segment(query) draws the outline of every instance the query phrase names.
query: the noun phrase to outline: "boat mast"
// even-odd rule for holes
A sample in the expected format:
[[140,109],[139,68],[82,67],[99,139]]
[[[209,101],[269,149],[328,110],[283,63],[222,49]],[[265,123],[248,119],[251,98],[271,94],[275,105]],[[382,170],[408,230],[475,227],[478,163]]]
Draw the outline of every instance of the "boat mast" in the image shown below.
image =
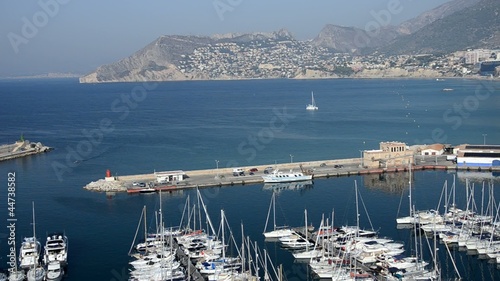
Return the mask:
[[[32,201],[32,206],[33,228],[33,241],[35,249],[35,254],[34,252],[35,257],[33,265],[33,269],[35,269],[37,266],[39,256],[39,252],[37,252],[41,249],[36,249],[37,245],[36,235],[35,216],[35,212],[34,201]],[[36,275],[36,271],[34,275],[35,277]]]
[[[275,194],[274,190],[273,192],[270,205],[269,206],[268,212],[266,220],[265,227],[263,232],[266,233],[270,214],[272,206],[273,206],[273,202]],[[273,230],[277,229],[276,228],[276,225],[274,220],[274,228]]]
[[246,267],[245,262],[246,262],[245,257],[246,253],[245,252],[245,241],[244,230],[243,223],[241,223],[241,229],[242,237],[241,235],[242,240],[241,251],[241,255],[242,273],[246,272],[245,267]]
[[415,214],[411,211],[413,211],[412,202],[412,182],[412,166],[410,161],[409,168],[409,193],[408,198],[409,196],[409,210],[410,222],[412,217],[413,219],[414,220],[418,219],[414,216]]
[[304,212],[305,214],[305,232],[306,248],[306,252],[309,251],[309,246],[308,235],[307,218],[307,210],[306,208]]
[[225,222],[224,211],[225,210],[221,209],[221,225],[222,243],[222,257],[225,262],[225,237],[224,228]]
[[275,208],[276,210],[275,206],[276,206],[275,200],[276,202],[275,194],[273,191],[273,218],[274,230],[276,230],[276,213]]
[[247,236],[246,241],[247,248],[248,264],[248,271],[251,276],[252,274],[252,261],[251,250],[251,246],[249,236]]
[[128,254],[131,255],[133,247],[134,247],[135,243],[142,221],[145,208],[145,206],[144,206],[141,213],[140,219],[138,225],[136,229],[136,233],[135,233],[133,241],[130,249]]
[[360,215],[359,214],[358,197],[358,191],[357,182],[355,179],[355,189],[356,207],[356,237],[360,236],[359,235],[359,219]]
[[146,207],[145,205],[143,210],[144,220],[144,237],[145,249],[146,255],[148,251],[147,238],[147,230],[146,213]]

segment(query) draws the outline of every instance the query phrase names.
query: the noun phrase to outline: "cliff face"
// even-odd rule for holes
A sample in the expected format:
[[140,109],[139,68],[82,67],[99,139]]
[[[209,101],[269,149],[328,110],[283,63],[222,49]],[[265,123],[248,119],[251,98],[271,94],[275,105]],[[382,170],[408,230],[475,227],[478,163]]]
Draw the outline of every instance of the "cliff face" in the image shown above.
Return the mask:
[[389,25],[380,27],[380,29],[369,32],[363,29],[352,27],[345,27],[334,25],[326,25],[317,37],[312,41],[315,45],[332,49],[340,52],[363,53],[369,53],[378,48],[389,45],[393,41],[402,36],[412,34],[421,29],[435,22],[445,18],[455,13],[478,4],[482,0],[455,0],[444,4],[396,26]]
[[176,66],[185,54],[191,53],[199,46],[204,46],[213,42],[211,38],[206,37],[184,36],[162,36],[134,54],[115,63],[98,67],[95,71],[80,78],[80,83],[117,82],[146,81],[184,80],[192,78],[183,74]]
[[399,35],[393,27],[385,27],[372,33],[367,32],[363,29],[352,27],[346,27],[328,24],[324,27],[316,38],[312,42],[314,45],[331,49],[338,52],[349,53],[364,53],[377,47],[384,46]]
[[[286,30],[282,29],[276,32],[268,33],[234,34],[216,35],[212,37],[185,36],[173,35],[161,37],[146,46],[142,49],[128,57],[114,63],[98,67],[95,71],[84,76],[79,79],[81,83],[120,82],[153,81],[186,80],[201,80],[210,79],[209,74],[204,71],[203,66],[199,69],[195,69],[187,73],[181,70],[180,66],[186,62],[186,57],[193,54],[197,48],[211,46],[221,43],[247,44],[248,42],[257,41],[267,42],[279,40],[286,40],[295,41],[294,37]],[[218,79],[229,79],[234,78],[223,74]]]
[[[500,1],[496,0],[480,0],[475,4],[428,24],[412,34],[399,37],[390,44],[379,49],[381,53],[396,54],[440,53],[447,53],[470,48],[497,48],[500,41]],[[455,2],[470,4],[476,0],[462,1],[456,0]]]
[[428,25],[436,21],[444,18],[456,12],[463,10],[476,4],[482,0],[454,0],[441,5],[414,18],[404,22],[397,26],[397,30],[400,34],[404,34],[406,35],[411,34]]

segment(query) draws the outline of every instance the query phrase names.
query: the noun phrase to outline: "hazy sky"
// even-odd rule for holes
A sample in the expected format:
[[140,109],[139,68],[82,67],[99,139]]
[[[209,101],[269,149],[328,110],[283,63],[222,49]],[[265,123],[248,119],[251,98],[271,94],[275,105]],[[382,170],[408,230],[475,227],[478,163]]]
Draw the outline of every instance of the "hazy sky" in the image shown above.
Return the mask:
[[376,19],[372,14],[382,11],[395,11],[390,16],[390,24],[396,24],[416,16],[425,11],[438,6],[451,0],[312,0],[306,1],[288,0],[40,0],[1,0],[0,5],[0,76],[37,74],[52,72],[88,73],[100,65],[110,63],[125,57],[140,49],[161,35],[181,34],[188,35],[210,35],[218,33],[264,31],[266,32],[286,28],[300,40],[313,39],[327,23],[364,28],[367,23]]

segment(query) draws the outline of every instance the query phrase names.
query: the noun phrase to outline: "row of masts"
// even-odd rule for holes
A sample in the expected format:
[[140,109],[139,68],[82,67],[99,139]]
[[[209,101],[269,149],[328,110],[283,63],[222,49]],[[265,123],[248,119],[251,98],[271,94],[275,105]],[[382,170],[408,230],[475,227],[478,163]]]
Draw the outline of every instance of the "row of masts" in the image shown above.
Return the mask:
[[[130,263],[131,267],[130,280],[196,280],[201,278],[207,280],[259,280],[260,276],[267,280],[279,280],[281,274],[274,267],[265,249],[261,251],[256,242],[251,242],[249,237],[244,237],[243,224],[241,228],[242,236],[240,246],[236,243],[233,233],[226,218],[224,210],[220,211],[221,220],[217,232],[212,222],[199,191],[197,191],[197,204],[190,206],[188,195],[179,227],[169,229],[164,227],[161,205],[161,192],[160,196],[160,207],[157,213],[156,231],[148,234],[146,222],[146,208],[144,207],[140,220],[144,219],[144,231],[145,242],[134,244],[139,231],[137,231],[129,254],[134,258]],[[235,252],[235,256],[229,255],[228,248]],[[202,227],[203,220],[206,225]]]

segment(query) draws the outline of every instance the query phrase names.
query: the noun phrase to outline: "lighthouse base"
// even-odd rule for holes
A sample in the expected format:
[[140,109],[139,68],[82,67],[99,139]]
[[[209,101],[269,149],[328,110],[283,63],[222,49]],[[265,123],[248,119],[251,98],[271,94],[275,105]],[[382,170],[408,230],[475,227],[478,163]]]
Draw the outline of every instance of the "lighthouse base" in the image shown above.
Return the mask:
[[105,181],[109,181],[107,182],[112,181],[116,181],[116,178],[114,177],[105,177]]

